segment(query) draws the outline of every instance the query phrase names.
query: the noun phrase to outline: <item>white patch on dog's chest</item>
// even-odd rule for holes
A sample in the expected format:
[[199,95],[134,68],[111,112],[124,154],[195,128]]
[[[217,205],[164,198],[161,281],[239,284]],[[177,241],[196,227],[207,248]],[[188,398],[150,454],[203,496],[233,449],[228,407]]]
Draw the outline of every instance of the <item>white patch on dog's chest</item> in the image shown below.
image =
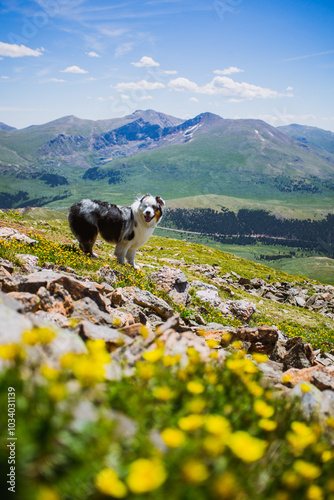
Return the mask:
[[154,230],[154,228],[142,228],[139,224],[138,226],[134,228],[134,237],[131,241],[131,247],[134,248],[138,248],[147,242],[147,241],[152,234]]

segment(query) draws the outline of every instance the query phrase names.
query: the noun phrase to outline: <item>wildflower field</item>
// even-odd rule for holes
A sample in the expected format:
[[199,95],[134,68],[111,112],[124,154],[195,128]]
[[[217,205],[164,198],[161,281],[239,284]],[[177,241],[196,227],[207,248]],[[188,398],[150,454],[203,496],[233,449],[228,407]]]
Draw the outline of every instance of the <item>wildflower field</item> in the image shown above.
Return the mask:
[[[209,361],[204,363],[194,348],[189,348],[185,357],[167,355],[158,328],[153,346],[129,370],[125,362],[113,362],[103,340],[87,341],[87,353],[66,353],[51,365],[45,362],[45,353],[59,337],[58,328],[38,327],[23,332],[20,342],[0,346],[1,498],[16,498],[20,500],[101,500],[117,498],[139,500],[334,500],[334,415],[319,420],[315,414],[308,418],[301,412],[299,402],[269,388],[263,383],[259,366],[268,359],[262,354],[247,355],[238,341],[229,346],[230,354],[222,364],[215,342],[208,341],[211,352]],[[96,277],[95,272],[109,261],[110,246],[98,246],[99,260],[88,259],[74,246],[65,223],[51,223],[45,232],[16,214],[0,214],[0,221],[22,230],[38,241],[32,247],[15,241],[1,242],[0,256],[12,260],[18,267],[22,264],[16,254],[29,253],[39,256],[39,266],[47,262],[73,268],[78,272]],[[162,238],[152,238],[142,250],[138,262],[163,265],[159,258],[182,256],[189,262],[218,263],[223,272],[234,270],[244,276],[266,276],[268,269],[211,249]],[[290,307],[291,318],[275,304],[266,305],[253,316],[253,324],[276,324],[290,336],[302,335],[316,347],[327,349],[333,342],[333,330],[326,318]],[[118,286],[136,285],[169,300],[163,293],[156,290],[145,267],[140,271],[116,265],[112,266],[121,271]],[[208,306],[205,320],[231,324],[230,320]],[[192,309],[173,305],[183,318],[192,318]],[[270,270],[274,280],[296,278]],[[15,473],[15,493],[10,490],[11,471]],[[300,385],[304,394],[311,390],[307,383]],[[15,449],[15,462],[10,465],[11,453]],[[110,370],[117,372],[117,376],[110,377]]]

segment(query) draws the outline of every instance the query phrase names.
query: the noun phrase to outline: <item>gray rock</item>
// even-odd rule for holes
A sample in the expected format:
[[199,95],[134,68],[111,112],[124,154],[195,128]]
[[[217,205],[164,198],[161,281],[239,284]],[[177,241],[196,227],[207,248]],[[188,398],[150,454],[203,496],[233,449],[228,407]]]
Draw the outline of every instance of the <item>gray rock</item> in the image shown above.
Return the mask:
[[156,283],[157,289],[166,292],[169,296],[176,304],[181,305],[187,306],[190,302],[189,290],[190,288],[189,282],[183,272],[179,269],[172,268],[165,266],[158,271],[150,275],[151,279]]
[[196,296],[203,302],[208,303],[213,306],[215,307],[219,307],[222,303],[217,290],[218,289],[208,288],[207,287],[200,290],[196,291]]
[[86,297],[73,303],[74,309],[73,308],[72,318],[80,319],[85,319],[89,321],[94,324],[104,325],[109,326],[113,326],[113,319],[111,315],[105,312],[101,311],[95,302],[90,297]]
[[164,319],[168,319],[169,317],[173,316],[174,312],[172,308],[162,299],[154,295],[150,292],[146,290],[140,290],[139,288],[135,288],[135,293],[134,300],[135,304],[139,305],[142,307],[150,309],[155,312]]
[[121,333],[116,329],[105,326],[94,324],[88,321],[82,321],[79,325],[79,329],[78,329],[80,337],[84,340],[104,340],[108,349],[108,350],[112,350],[119,346],[123,344],[129,344],[133,343],[133,339]]
[[256,311],[256,307],[255,304],[243,299],[242,300],[232,301],[230,301],[226,302],[226,304],[234,316],[235,316],[242,321],[248,324],[253,315]]

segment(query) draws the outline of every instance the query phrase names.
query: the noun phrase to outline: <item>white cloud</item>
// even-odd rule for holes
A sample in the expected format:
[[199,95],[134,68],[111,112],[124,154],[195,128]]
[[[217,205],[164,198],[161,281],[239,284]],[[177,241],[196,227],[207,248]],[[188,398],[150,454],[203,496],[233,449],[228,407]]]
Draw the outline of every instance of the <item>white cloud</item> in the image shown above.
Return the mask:
[[163,73],[173,75],[173,74],[177,74],[179,72],[175,70],[164,70]]
[[229,97],[233,99],[233,102],[242,100],[259,98],[264,99],[286,96],[292,97],[292,94],[283,94],[271,89],[265,88],[244,82],[241,83],[237,82],[230,78],[225,76],[217,76],[212,79],[212,81],[202,86],[200,86],[194,82],[182,77],[172,80],[167,84],[170,88],[176,91],[186,91],[209,95],[221,95],[225,97]]
[[188,100],[191,102],[193,102],[198,103],[199,101],[196,97],[192,97]]
[[4,43],[5,42],[0,42],[0,56],[15,58],[20,57],[30,56],[37,57],[41,56],[44,50],[43,48],[38,49],[34,50],[29,48],[22,44],[21,45]]
[[199,92],[200,87],[195,83],[190,81],[189,79],[183,77],[179,77],[179,78],[172,80],[168,83],[168,86],[172,89],[178,91],[186,91]]
[[9,78],[10,77],[4,75],[0,77],[2,80],[8,80]]
[[120,83],[114,86],[114,87],[117,91],[122,92],[125,90],[136,90],[140,89],[145,90],[155,90],[165,88],[165,84],[158,82],[150,82],[145,80],[141,80],[137,82],[126,82]]
[[67,67],[65,70],[61,70],[61,72],[65,73],[80,74],[85,74],[89,72],[83,69],[78,66],[74,65],[74,66]]
[[229,67],[229,68],[222,70],[216,70],[215,69],[214,74],[223,75],[230,75],[230,74],[243,72],[245,71],[236,67]]
[[91,51],[87,53],[88,56],[94,58],[100,58],[101,56],[94,51]]
[[115,51],[115,57],[120,57],[131,51],[133,47],[134,43],[135,42],[125,42],[127,43],[123,43],[118,46]]
[[153,98],[152,96],[148,95],[146,96],[141,96],[140,99],[143,100],[152,100]]
[[51,78],[47,81],[49,82],[62,83],[67,82],[63,79],[53,78]]
[[136,67],[151,67],[160,66],[160,64],[152,59],[152,58],[147,56],[143,56],[140,60],[139,62],[132,62],[131,64]]
[[121,97],[122,99],[129,100],[130,98],[131,97],[125,94],[122,94]]

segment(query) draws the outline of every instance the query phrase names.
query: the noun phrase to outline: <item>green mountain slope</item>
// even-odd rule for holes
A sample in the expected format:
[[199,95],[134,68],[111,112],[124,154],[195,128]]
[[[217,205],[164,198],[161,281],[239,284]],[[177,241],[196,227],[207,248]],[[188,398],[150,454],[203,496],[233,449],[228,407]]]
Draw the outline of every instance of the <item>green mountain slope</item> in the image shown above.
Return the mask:
[[305,144],[318,147],[334,155],[334,133],[330,131],[324,130],[319,128],[295,124],[290,124],[292,125],[278,127],[279,130],[293,138]]

